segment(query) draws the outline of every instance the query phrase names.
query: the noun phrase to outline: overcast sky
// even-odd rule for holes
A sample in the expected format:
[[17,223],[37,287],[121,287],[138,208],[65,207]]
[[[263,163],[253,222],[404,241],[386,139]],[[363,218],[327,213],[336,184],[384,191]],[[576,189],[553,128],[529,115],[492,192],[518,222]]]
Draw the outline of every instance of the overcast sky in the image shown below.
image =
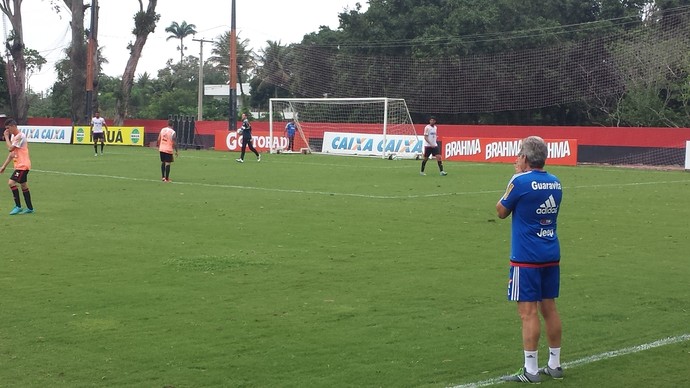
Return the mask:
[[[325,25],[333,29],[338,28],[338,14],[347,9],[354,9],[358,0],[236,0],[236,28],[240,39],[249,39],[251,47],[257,50],[265,45],[266,40],[279,41],[283,44],[300,42],[305,34],[318,31],[320,25]],[[137,75],[146,71],[155,77],[158,70],[164,67],[169,58],[179,62],[178,39],[165,40],[170,35],[164,31],[172,22],[196,24],[197,35],[185,38],[186,54],[198,57],[200,44],[191,38],[213,40],[231,28],[231,0],[159,0],[155,11],[162,16],[154,33],[149,36],[137,68]],[[71,39],[69,25],[70,15],[64,8],[59,16],[51,9],[49,0],[24,0],[22,6],[24,37],[27,48],[38,50],[48,62],[39,73],[32,74],[30,84],[34,91],[44,91],[51,87],[55,79],[54,64],[65,56],[64,51]],[[131,32],[133,28],[133,17],[139,6],[138,0],[99,0],[99,44],[109,63],[104,65],[103,72],[110,76],[122,76],[128,57],[127,44],[135,39]],[[203,57],[208,58],[211,53],[211,44],[205,43]],[[6,37],[10,28],[9,22],[5,20],[4,27]],[[87,10],[84,25],[89,26],[90,14]],[[366,0],[360,0],[364,11],[368,5]],[[143,0],[144,5],[148,4],[148,0]]]

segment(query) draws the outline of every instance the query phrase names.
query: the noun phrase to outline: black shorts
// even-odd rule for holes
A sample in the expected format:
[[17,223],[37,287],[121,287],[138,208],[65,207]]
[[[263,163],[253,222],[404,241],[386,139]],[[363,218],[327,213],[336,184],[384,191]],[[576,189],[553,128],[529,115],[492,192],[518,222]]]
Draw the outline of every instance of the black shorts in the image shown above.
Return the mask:
[[435,156],[440,155],[440,147],[436,146],[436,147],[425,146],[424,149],[424,157],[427,158],[432,155]]
[[105,141],[105,136],[104,132],[99,132],[101,133],[93,133],[93,135],[92,137],[94,142],[96,142],[98,140]]
[[160,152],[160,158],[161,162],[163,162],[170,163],[174,161],[173,154],[168,153],[164,152]]
[[18,183],[26,183],[28,179],[28,176],[29,170],[14,170],[11,176],[10,175],[10,179]]

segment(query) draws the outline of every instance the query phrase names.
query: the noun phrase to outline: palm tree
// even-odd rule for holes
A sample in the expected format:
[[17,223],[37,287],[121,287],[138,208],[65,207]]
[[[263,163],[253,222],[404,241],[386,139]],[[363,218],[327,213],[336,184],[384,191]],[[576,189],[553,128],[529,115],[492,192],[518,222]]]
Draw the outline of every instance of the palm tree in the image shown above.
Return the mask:
[[[253,53],[249,47],[249,39],[242,39],[237,34],[236,41],[237,39],[236,53],[240,90],[241,94],[245,94],[242,88],[242,82],[249,82],[249,76],[256,66],[256,61]],[[229,74],[228,70],[230,57],[230,30],[218,36],[214,41],[209,62],[213,63],[216,67],[226,73],[229,80]]]
[[171,33],[166,39],[166,41],[172,39],[180,39],[180,46],[177,48],[180,52],[180,62],[182,62],[184,57],[184,51],[186,48],[183,43],[183,39],[188,36],[196,34],[197,31],[195,30],[196,26],[193,24],[188,24],[184,20],[180,25],[176,22],[172,22],[170,26],[165,29],[165,32]]
[[293,54],[291,47],[282,45],[280,41],[276,41],[266,40],[267,46],[261,49],[259,60],[262,63],[257,72],[257,76],[261,79],[260,87],[275,87],[274,93],[277,97],[277,89],[290,90],[290,85],[292,78],[290,67],[291,58]]

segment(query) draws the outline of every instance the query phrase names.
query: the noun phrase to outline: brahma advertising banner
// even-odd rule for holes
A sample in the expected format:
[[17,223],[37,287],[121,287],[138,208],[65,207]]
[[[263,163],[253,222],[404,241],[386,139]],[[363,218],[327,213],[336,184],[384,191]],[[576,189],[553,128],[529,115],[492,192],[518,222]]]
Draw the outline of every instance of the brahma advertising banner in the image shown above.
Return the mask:
[[[459,137],[444,137],[442,140],[443,147],[442,154],[444,160],[459,161],[480,162],[514,163],[522,144],[522,139],[508,138],[481,138]],[[577,141],[573,139],[545,139],[549,152],[547,164],[554,165],[569,165],[573,166],[577,164]]]
[[[144,146],[144,127],[114,127],[108,126],[106,132],[105,140],[106,144],[111,145]],[[89,126],[80,126],[74,127],[73,136],[73,144],[93,144],[92,134]]]
[[404,157],[407,153],[411,156],[422,154],[424,142],[423,137],[419,137],[411,135],[386,135],[385,140],[383,134],[366,134],[333,132],[324,132],[322,153],[328,153],[354,155],[380,156],[393,154]]

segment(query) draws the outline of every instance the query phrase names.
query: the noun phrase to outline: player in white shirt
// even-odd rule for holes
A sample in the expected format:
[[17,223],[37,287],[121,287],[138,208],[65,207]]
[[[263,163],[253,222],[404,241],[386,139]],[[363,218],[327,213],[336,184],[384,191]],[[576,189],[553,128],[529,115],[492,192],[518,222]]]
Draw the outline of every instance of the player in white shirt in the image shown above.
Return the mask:
[[447,172],[444,171],[440,149],[437,142],[437,133],[436,118],[432,116],[429,120],[429,124],[424,128],[424,139],[425,143],[424,150],[424,157],[421,166],[420,175],[425,175],[425,167],[429,157],[433,155],[437,161],[441,176],[446,176]]
[[101,155],[103,155],[104,144],[105,142],[105,138],[104,127],[107,131],[107,127],[105,119],[101,117],[98,111],[96,111],[95,114],[91,121],[91,128],[92,137],[94,145],[95,156],[98,156],[97,142],[100,141],[101,147]]

